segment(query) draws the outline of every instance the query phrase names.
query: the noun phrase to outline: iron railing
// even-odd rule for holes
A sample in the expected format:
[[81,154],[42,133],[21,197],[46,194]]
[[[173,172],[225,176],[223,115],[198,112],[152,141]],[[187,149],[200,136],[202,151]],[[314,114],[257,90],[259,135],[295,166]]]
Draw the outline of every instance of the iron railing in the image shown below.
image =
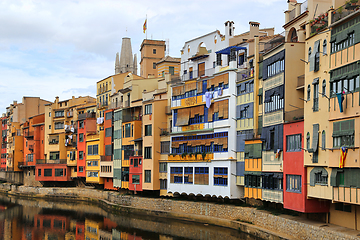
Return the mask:
[[300,75],[302,76],[298,76],[297,81],[297,88],[299,88],[304,87],[305,81],[305,75]]
[[79,114],[78,116],[78,120],[83,120],[91,118],[96,118],[96,113],[94,112],[90,112],[88,113]]
[[302,108],[297,109],[292,111],[285,112],[284,117],[285,122],[291,122],[301,120],[305,119],[304,118],[304,109]]
[[181,76],[181,80],[184,81],[185,81],[198,78],[198,77],[202,77],[211,76],[215,73],[215,68],[211,68],[199,71],[201,70],[196,70],[189,72],[185,73]]
[[67,164],[67,159],[57,159],[53,160],[49,159],[37,159],[36,162],[36,164]]

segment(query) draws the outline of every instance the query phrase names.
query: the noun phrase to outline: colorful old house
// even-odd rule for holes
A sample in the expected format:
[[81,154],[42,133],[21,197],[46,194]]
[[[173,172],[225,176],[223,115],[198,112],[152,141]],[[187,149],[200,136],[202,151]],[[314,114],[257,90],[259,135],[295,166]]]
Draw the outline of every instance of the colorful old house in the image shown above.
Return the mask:
[[0,167],[1,171],[5,171],[6,169],[7,148],[7,123],[8,119],[6,115],[7,114],[3,114],[1,118],[1,150]]

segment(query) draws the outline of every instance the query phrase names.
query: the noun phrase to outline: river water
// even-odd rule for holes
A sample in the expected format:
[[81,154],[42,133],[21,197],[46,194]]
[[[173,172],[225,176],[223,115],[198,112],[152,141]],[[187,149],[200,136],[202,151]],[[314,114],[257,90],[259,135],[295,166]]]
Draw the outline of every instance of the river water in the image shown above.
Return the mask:
[[62,239],[69,240],[140,240],[144,239],[151,240],[179,240],[194,239],[219,240],[223,239],[227,240],[238,239],[259,239],[252,236],[231,229],[197,223],[138,215],[112,213],[97,206],[84,203],[74,202],[35,200],[31,200],[0,195],[0,239],[42,240],[58,240]]

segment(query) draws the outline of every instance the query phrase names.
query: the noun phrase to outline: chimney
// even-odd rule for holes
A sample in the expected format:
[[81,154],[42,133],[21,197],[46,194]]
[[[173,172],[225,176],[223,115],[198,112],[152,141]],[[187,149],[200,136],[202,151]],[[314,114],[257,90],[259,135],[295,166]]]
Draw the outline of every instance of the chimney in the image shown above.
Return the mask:
[[55,98],[55,103],[58,103],[59,101],[59,97],[57,95]]
[[260,23],[256,22],[249,21],[251,22],[249,22],[250,28],[250,34],[249,39],[255,38],[253,37],[255,36],[259,36],[259,27]]
[[232,21],[229,21],[225,22],[225,37],[228,39],[233,37],[234,35],[234,22]]

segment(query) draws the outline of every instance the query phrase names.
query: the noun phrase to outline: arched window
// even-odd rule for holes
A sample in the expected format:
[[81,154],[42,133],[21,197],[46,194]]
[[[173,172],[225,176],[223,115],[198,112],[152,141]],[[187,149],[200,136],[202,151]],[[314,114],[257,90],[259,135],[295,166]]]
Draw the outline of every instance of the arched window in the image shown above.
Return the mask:
[[310,134],[308,131],[306,138],[306,147],[308,151],[310,148]]
[[325,150],[326,146],[326,137],[325,130],[323,130],[322,133],[322,141],[321,145],[323,150]]
[[327,55],[327,43],[326,39],[324,39],[323,44],[323,55]]
[[310,97],[312,96],[310,96],[311,90],[311,89],[310,85],[308,85],[307,90],[307,101],[310,101]]
[[326,95],[326,80],[324,79],[322,83],[322,92],[323,96]]

